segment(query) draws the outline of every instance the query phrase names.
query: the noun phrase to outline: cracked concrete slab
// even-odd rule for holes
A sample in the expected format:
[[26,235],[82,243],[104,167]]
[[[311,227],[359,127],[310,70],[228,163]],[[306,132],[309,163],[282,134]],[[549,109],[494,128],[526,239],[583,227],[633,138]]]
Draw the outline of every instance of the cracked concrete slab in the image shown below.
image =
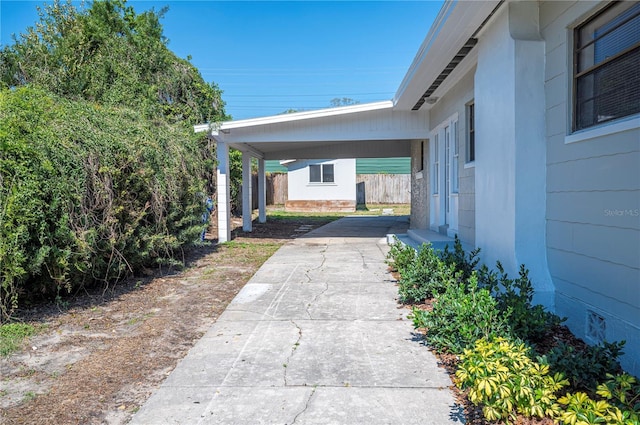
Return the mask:
[[384,260],[387,250],[385,234],[407,226],[404,218],[385,216],[345,218],[318,229],[284,246],[262,266],[215,323],[133,418],[130,424],[399,424],[408,423],[445,424],[465,421],[450,391],[450,378],[437,364],[435,357],[415,338],[407,310],[396,303],[397,289],[391,281]]

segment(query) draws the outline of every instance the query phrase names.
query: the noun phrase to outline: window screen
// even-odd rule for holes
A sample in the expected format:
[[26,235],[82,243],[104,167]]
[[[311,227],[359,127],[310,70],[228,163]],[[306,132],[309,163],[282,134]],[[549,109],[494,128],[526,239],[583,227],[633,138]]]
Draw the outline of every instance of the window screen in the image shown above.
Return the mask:
[[327,182],[334,182],[334,165],[332,164],[323,164],[322,167],[322,181],[326,183]]
[[640,112],[640,2],[616,2],[575,30],[575,71],[574,78],[575,100],[574,130],[580,130],[604,122],[631,115]]
[[310,176],[309,181],[313,183],[318,183],[322,181],[321,178],[321,166],[319,165],[311,165],[309,166]]
[[310,183],[334,183],[334,164],[317,164],[315,165],[309,165],[309,173],[310,171],[309,180]]

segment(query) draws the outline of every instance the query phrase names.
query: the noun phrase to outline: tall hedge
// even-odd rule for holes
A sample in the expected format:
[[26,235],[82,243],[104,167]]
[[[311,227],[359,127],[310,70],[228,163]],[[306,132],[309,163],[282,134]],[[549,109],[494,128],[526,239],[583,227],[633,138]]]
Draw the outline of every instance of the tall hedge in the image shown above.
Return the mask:
[[211,172],[205,148],[187,124],[167,124],[165,120],[148,120],[138,110],[96,104],[83,100],[68,100],[32,86],[0,90],[0,302],[1,316],[6,318],[21,300],[41,296],[56,296],[96,282],[107,284],[149,265],[172,261],[184,245],[194,242],[202,228],[201,217],[206,174]]

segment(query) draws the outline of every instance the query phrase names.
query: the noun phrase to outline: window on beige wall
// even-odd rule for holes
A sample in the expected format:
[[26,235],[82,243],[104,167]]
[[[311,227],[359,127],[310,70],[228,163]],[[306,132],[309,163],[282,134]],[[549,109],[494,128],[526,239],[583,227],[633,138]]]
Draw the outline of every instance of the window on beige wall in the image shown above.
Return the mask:
[[640,113],[640,2],[611,2],[613,3],[576,28],[574,34],[574,73],[573,77],[574,103],[573,130],[581,130],[605,122]]
[[466,105],[466,125],[467,129],[466,134],[466,163],[475,162],[475,106],[473,102]]

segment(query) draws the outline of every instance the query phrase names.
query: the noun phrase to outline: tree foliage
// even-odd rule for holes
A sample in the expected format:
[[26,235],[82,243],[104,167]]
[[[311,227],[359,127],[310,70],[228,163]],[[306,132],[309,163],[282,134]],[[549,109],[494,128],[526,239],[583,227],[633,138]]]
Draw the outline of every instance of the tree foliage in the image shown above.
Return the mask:
[[336,97],[336,98],[331,99],[330,104],[331,107],[335,107],[348,106],[353,105],[360,104],[360,101],[345,97],[341,98]]
[[173,122],[185,120],[192,124],[226,119],[221,93],[217,85],[205,83],[197,69],[188,61],[178,58],[168,47],[168,40],[164,37],[160,20],[168,9],[157,12],[151,10],[138,14],[123,0],[97,0],[87,9],[78,9],[69,1],[65,3],[58,0],[40,10],[40,21],[14,40],[14,44],[5,47],[1,52],[0,77],[5,87],[15,87],[28,84],[37,85],[65,98],[84,99],[106,105],[127,106],[142,110],[151,118],[163,116]]
[[218,86],[205,82],[190,61],[178,58],[169,50],[159,21],[166,10],[137,13],[122,0],[95,0],[87,9],[57,1],[40,10],[40,21],[0,51],[0,321],[8,317],[19,302],[39,297],[60,296],[96,282],[108,285],[147,266],[178,262],[182,248],[196,241],[202,229],[201,217],[205,193],[213,193],[214,153],[210,142],[193,132],[192,124],[227,119]]

